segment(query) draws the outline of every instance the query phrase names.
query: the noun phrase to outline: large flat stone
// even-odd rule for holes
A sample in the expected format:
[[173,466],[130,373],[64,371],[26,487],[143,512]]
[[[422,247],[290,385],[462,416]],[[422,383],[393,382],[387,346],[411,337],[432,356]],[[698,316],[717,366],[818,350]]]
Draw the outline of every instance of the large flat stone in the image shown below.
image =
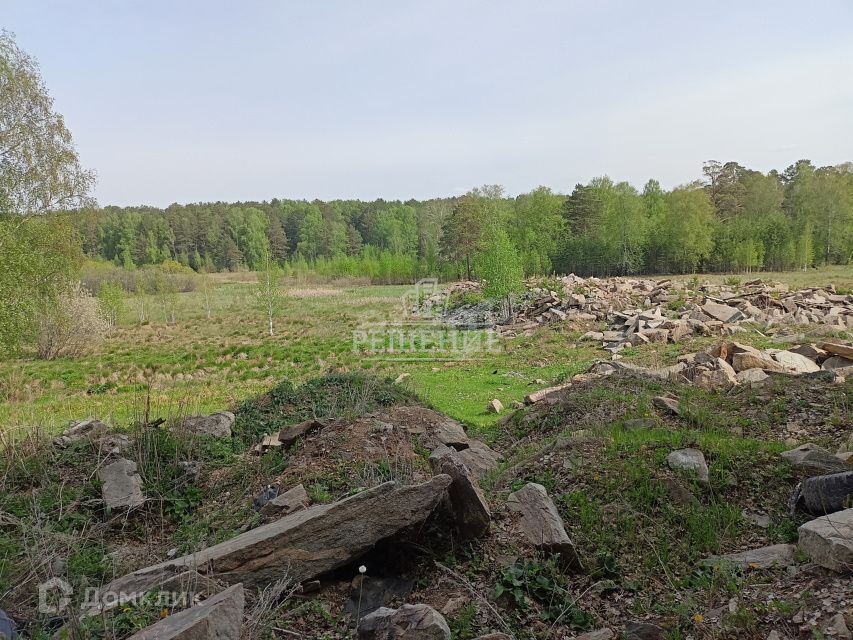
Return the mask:
[[672,451],[667,457],[667,462],[671,469],[685,472],[695,475],[701,485],[705,486],[709,486],[709,469],[704,456],[700,450],[691,448]]
[[243,621],[244,599],[244,592],[242,584],[236,584],[192,607],[163,619],[131,636],[128,640],[239,640]]
[[427,482],[418,485],[404,486],[389,482],[331,504],[316,505],[246,532],[231,539],[189,555],[142,569],[115,580],[102,590],[102,599],[115,598],[115,594],[129,590],[145,591],[147,586],[163,580],[164,574],[184,572],[189,568],[231,584],[239,582],[252,587],[263,586],[286,576],[293,582],[298,583],[314,578],[350,562],[362,555],[377,543],[408,527],[425,521],[446,494],[451,478],[446,475],[437,475]]
[[207,436],[215,438],[230,438],[235,420],[235,414],[226,411],[207,415],[188,416],[182,420],[179,426],[179,430],[190,434],[202,436]]
[[450,640],[451,632],[447,623],[443,616],[431,607],[425,604],[405,604],[399,609],[394,609],[382,607],[361,619],[357,631],[358,640]]
[[815,563],[828,569],[843,573],[853,573],[853,508],[817,518],[800,526],[798,530],[799,534],[799,548]]

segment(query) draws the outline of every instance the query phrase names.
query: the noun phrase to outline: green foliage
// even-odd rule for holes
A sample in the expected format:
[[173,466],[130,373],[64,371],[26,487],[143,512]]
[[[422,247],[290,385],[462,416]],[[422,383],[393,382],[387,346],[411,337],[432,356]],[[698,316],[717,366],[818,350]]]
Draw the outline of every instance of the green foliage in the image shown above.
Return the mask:
[[97,295],[98,304],[102,313],[112,327],[116,327],[125,309],[125,296],[124,289],[119,285],[109,282],[105,282],[100,288]]
[[487,297],[495,299],[505,299],[509,302],[511,295],[523,291],[523,271],[520,259],[506,232],[501,227],[491,227],[484,235],[481,247],[476,256],[476,268],[478,273],[484,280],[483,294]]
[[495,597],[499,599],[503,598],[520,610],[527,610],[533,601],[538,602],[540,619],[547,622],[557,622],[576,630],[587,630],[594,624],[594,617],[578,607],[565,585],[565,578],[552,560],[542,563],[521,558],[512,565],[500,570],[496,580]]

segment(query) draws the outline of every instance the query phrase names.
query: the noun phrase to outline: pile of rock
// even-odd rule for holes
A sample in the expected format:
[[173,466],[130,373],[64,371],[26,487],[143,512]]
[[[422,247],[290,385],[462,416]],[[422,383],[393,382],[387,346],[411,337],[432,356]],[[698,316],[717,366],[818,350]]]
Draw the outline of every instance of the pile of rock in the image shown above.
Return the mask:
[[[842,329],[853,329],[853,294],[837,294],[834,287],[812,288],[792,292],[784,285],[755,280],[740,286],[706,284],[695,290],[680,281],[621,278],[583,278],[571,275],[562,278],[565,294],[533,287],[518,302],[518,313],[513,324],[499,325],[499,318],[483,314],[478,317],[480,324],[498,324],[498,330],[509,337],[522,333],[528,334],[538,327],[567,320],[605,321],[611,324],[608,332],[591,332],[586,338],[601,340],[609,350],[616,351],[625,346],[657,341],[678,341],[688,335],[730,335],[740,329],[739,324],[746,321],[766,327],[781,324],[821,324]],[[447,314],[445,320],[453,324],[455,315]],[[473,290],[472,283],[464,283],[464,290]],[[437,301],[441,294],[433,294]]]

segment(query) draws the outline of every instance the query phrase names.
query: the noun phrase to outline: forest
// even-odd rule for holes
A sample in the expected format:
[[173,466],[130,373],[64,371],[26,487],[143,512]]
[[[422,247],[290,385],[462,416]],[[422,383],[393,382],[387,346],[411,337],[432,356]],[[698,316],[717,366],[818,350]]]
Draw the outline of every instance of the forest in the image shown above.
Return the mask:
[[640,190],[629,184],[602,177],[577,186],[567,196],[542,186],[512,199],[496,184],[474,189],[463,196],[422,201],[278,200],[259,202],[174,204],[164,209],[143,206],[84,208],[70,216],[89,258],[108,261],[128,269],[174,261],[197,271],[260,270],[271,261],[290,272],[311,271],[328,277],[363,276],[378,282],[405,282],[419,276],[440,274],[446,278],[477,277],[477,259],[486,229],[504,228],[527,276],[574,272],[580,275],[666,274],[705,271],[736,272],[803,269],[823,264],[849,264],[853,255],[853,163],[817,168],[808,160],[800,160],[783,171],[758,172],[734,162],[705,162],[700,180],[666,191],[653,179]]

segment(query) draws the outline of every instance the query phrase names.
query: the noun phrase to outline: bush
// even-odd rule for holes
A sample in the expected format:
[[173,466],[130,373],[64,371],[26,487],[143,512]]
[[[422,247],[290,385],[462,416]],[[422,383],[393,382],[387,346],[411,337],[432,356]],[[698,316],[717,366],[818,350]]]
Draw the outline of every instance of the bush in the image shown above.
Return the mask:
[[109,321],[102,315],[97,301],[79,282],[74,284],[65,292],[59,296],[55,306],[46,310],[38,320],[38,329],[37,352],[41,358],[52,359],[62,356],[75,356],[83,354],[94,345],[102,341],[109,331]]

